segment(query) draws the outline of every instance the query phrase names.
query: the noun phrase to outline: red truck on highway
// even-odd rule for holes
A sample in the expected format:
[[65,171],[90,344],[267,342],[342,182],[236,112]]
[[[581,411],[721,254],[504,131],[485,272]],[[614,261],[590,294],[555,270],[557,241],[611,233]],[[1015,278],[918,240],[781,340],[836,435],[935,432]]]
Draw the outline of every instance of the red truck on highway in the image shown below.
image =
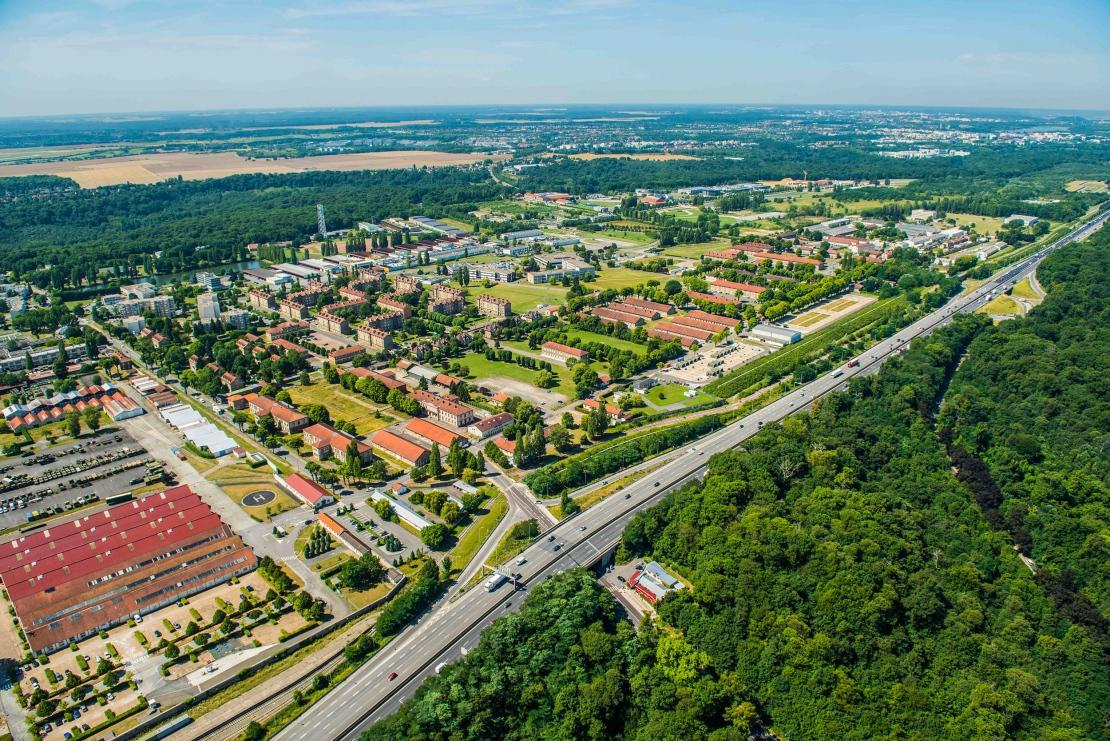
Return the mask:
[[858,359],[854,359],[850,361],[849,361],[847,365],[849,367],[856,367],[860,364]]

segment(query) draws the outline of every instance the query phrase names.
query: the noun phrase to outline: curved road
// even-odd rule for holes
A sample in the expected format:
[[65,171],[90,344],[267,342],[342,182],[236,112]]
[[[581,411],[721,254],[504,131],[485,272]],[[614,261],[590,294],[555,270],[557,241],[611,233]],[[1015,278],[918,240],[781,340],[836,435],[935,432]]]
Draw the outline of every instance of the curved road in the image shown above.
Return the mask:
[[881,363],[910,341],[948,322],[954,313],[973,311],[1030,273],[1048,252],[1090,234],[1110,217],[1107,211],[1056,242],[1006,269],[972,292],[955,297],[949,303],[866,351],[856,367],[841,367],[740,420],[694,443],[684,455],[589,509],[552,527],[522,554],[527,561],[517,568],[521,579],[515,590],[507,583],[492,592],[480,587],[471,590],[453,603],[443,605],[409,629],[275,737],[284,740],[356,739],[362,731],[395,711],[439,665],[459,659],[465,647],[475,646],[482,630],[497,617],[519,605],[531,588],[558,572],[581,565],[593,565],[615,548],[628,521],[639,511],[654,504],[665,492],[703,475],[710,455],[739,446],[766,424],[780,420],[844,385],[853,377],[875,371]]

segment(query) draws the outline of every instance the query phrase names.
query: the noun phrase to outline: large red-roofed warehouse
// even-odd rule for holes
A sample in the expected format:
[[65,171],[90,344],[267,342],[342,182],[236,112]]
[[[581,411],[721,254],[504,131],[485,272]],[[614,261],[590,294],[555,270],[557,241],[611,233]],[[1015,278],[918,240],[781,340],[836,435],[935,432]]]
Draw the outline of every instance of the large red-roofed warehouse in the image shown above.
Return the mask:
[[181,485],[81,517],[45,527],[0,544],[0,579],[8,592],[30,646],[35,652],[55,650],[127,620],[131,615],[149,613],[186,596],[193,595],[249,571],[257,566],[254,554],[189,486]]

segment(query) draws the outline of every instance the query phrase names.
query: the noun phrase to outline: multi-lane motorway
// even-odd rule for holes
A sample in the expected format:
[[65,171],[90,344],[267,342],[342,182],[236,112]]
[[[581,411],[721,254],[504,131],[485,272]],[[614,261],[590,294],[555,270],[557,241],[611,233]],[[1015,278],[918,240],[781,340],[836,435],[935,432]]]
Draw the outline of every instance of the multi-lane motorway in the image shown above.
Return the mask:
[[910,341],[948,322],[955,313],[973,311],[1030,273],[1048,252],[1093,233],[1110,215],[1109,211],[1093,218],[1075,231],[1001,272],[973,291],[961,295],[857,357],[858,365],[841,367],[695,443],[684,454],[589,509],[550,528],[523,555],[525,563],[510,568],[520,576],[518,585],[504,584],[491,592],[479,585],[452,603],[443,603],[379,653],[276,737],[285,740],[353,739],[372,724],[392,713],[435,669],[460,657],[465,648],[475,645],[482,630],[498,617],[519,606],[529,591],[555,573],[580,565],[592,565],[613,551],[632,515],[656,502],[666,492],[704,474],[706,463],[713,454],[737,447],[768,423],[780,420],[846,384],[853,377],[875,371],[881,363]]

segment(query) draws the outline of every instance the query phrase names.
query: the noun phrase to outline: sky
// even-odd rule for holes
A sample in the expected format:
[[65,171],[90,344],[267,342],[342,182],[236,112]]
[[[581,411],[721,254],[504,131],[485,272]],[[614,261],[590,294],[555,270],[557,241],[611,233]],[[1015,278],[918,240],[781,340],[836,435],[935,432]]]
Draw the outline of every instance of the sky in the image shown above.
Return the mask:
[[921,105],[1110,110],[1110,0],[669,0],[171,0],[0,0],[0,116],[215,109],[448,104],[672,103]]

